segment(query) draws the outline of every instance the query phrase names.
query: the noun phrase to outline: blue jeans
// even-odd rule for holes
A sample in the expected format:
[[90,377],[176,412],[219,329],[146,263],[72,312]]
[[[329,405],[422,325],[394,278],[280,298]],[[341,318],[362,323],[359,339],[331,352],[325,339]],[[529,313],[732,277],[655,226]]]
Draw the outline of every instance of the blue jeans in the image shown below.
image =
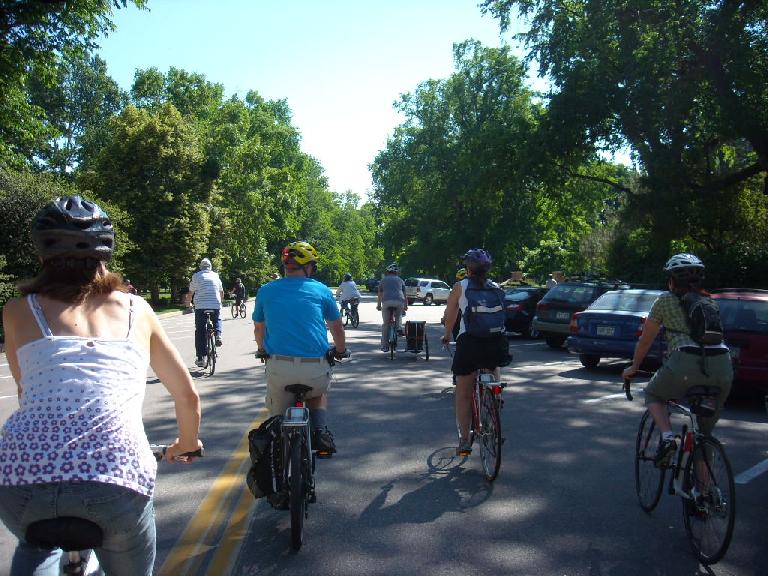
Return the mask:
[[[207,335],[205,329],[206,322],[205,317],[205,313],[206,309],[195,309],[195,343],[196,355],[198,358],[207,356],[208,351],[207,346]],[[222,323],[220,310],[210,310],[212,319],[215,329],[216,335],[220,336],[222,332]]]
[[155,558],[156,532],[154,510],[151,498],[120,486],[96,482],[69,483],[69,482],[20,486],[0,486],[0,519],[19,540],[12,560],[10,576],[58,576],[61,550],[37,548],[25,542],[25,532],[28,525],[38,520],[63,516],[74,516],[89,520],[101,526],[104,535],[102,547],[94,550],[105,573],[111,575],[142,575],[151,576]]

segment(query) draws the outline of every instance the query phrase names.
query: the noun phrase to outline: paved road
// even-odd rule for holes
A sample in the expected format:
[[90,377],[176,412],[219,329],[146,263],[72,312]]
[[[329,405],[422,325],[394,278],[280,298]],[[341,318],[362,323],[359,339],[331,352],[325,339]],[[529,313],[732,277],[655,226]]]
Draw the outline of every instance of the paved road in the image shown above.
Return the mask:
[[[768,574],[768,498],[768,474],[759,474],[768,456],[768,419],[758,404],[734,403],[726,409],[718,432],[743,483],[737,486],[738,507],[735,539],[725,560],[705,571],[688,552],[679,500],[666,495],[652,516],[643,513],[635,501],[632,457],[636,427],[643,409],[641,393],[632,404],[619,395],[620,363],[611,363],[589,372],[564,350],[549,350],[542,341],[511,340],[514,362],[504,373],[509,386],[501,419],[506,439],[500,476],[491,486],[483,479],[477,454],[466,460],[456,460],[449,359],[438,343],[443,306],[411,306],[408,318],[429,321],[430,360],[403,352],[393,361],[377,350],[379,317],[369,297],[361,305],[361,327],[347,332],[354,360],[336,370],[330,420],[340,451],[335,459],[318,462],[318,503],[310,508],[305,545],[297,555],[290,552],[288,515],[252,499],[242,483],[248,456],[244,433],[263,418],[264,375],[253,358],[252,324],[249,319],[226,320],[220,367],[211,379],[194,372],[203,400],[203,433],[208,455],[190,466],[162,466],[156,499],[159,537],[157,571],[164,574],[461,575],[533,574],[578,576],[691,575],[703,574],[753,576]],[[144,410],[148,434],[152,440],[165,441],[174,435],[171,401],[161,384],[150,373]],[[164,318],[164,325],[192,367],[192,316]],[[14,387],[6,366],[0,366],[0,422],[16,407]],[[0,574],[7,572],[13,541],[0,527]]]

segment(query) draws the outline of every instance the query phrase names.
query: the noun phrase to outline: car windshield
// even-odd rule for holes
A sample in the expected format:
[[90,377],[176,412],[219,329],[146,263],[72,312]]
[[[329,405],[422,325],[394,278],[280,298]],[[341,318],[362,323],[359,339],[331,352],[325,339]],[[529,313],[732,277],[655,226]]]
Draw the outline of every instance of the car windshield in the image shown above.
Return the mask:
[[763,334],[768,334],[768,301],[756,300],[745,300],[718,298],[716,301],[719,307],[721,320],[724,329],[729,330],[738,330],[750,332],[755,332]]
[[578,285],[557,285],[549,291],[544,299],[549,302],[557,301],[588,305],[593,300],[594,286]]
[[514,290],[514,289],[506,292],[505,299],[509,301],[520,302],[518,301],[523,301],[529,299],[530,293],[526,291]]
[[609,310],[633,312],[648,312],[658,297],[661,292],[643,293],[619,292],[607,292],[597,299],[589,308],[589,310]]

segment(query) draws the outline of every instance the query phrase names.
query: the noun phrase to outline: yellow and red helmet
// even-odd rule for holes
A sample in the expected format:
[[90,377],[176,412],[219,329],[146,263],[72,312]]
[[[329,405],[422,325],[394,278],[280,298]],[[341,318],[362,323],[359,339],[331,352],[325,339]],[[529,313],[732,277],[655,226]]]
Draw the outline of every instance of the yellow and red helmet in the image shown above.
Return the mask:
[[304,265],[310,262],[317,262],[319,255],[316,249],[308,243],[303,241],[298,241],[288,244],[282,251],[281,258],[284,263],[289,263],[294,262],[300,265]]
[[457,281],[460,281],[467,277],[467,273],[466,268],[460,268],[456,273],[455,277]]

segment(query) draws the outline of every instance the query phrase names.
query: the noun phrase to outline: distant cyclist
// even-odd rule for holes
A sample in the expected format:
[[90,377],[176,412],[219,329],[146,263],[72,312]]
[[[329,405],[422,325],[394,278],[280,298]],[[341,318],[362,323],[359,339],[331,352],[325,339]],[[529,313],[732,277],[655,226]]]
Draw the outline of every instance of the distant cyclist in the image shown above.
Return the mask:
[[350,273],[346,273],[344,276],[343,281],[339,286],[336,293],[336,296],[340,301],[342,311],[348,310],[350,305],[356,310],[361,298],[361,295]]
[[334,438],[327,426],[328,391],[331,379],[331,368],[326,357],[329,330],[339,359],[343,356],[346,350],[344,329],[334,297],[328,287],[312,278],[317,269],[318,253],[312,245],[299,241],[287,245],[280,254],[285,270],[283,278],[265,284],[259,289],[253,314],[254,332],[259,354],[268,354],[270,358],[266,365],[267,391],[265,403],[270,415],[282,415],[292,401],[294,396],[285,390],[285,385],[302,384],[313,387],[306,397],[314,435],[313,442],[320,456],[329,456],[336,452]]
[[218,274],[212,270],[211,260],[204,258],[200,262],[199,271],[194,274],[189,285],[188,301],[190,306],[194,306],[195,312],[195,336],[196,366],[202,367],[206,364],[204,358],[208,353],[205,312],[210,310],[215,329],[215,338],[216,346],[222,346],[222,332],[221,305],[224,298],[223,286]]
[[237,278],[234,285],[232,289],[232,293],[234,297],[235,301],[235,306],[239,308],[240,304],[247,301],[246,289],[240,278]]
[[377,310],[382,311],[381,350],[385,352],[389,352],[388,337],[389,311],[390,307],[395,309],[396,323],[398,333],[402,333],[402,316],[408,307],[404,282],[400,277],[400,268],[396,263],[392,263],[386,269],[386,274],[381,280],[378,289],[377,306]]
[[[511,359],[504,330],[504,313],[502,292],[497,285],[486,278],[492,263],[491,255],[483,249],[471,249],[465,253],[462,260],[466,270],[466,277],[454,284],[446,305],[444,332],[442,343],[448,343],[451,339],[455,322],[459,322],[460,326],[452,367],[452,371],[456,377],[455,406],[456,419],[460,430],[460,439],[456,454],[463,455],[471,454],[471,445],[469,441],[469,428],[471,421],[471,397],[478,369],[493,369],[499,378],[499,368],[508,365]],[[486,291],[500,302],[486,302],[483,307],[488,309],[487,316],[499,325],[489,327],[488,333],[481,336],[470,333],[468,313],[472,313],[467,290]],[[458,319],[460,310],[463,316]]]
[[645,402],[662,435],[662,441],[657,458],[662,461],[677,449],[679,439],[674,436],[666,406],[667,399],[683,399],[688,388],[699,385],[717,387],[720,391],[714,417],[697,417],[703,434],[711,434],[731,388],[733,377],[733,370],[728,348],[723,344],[705,347],[703,351],[691,337],[691,333],[681,299],[688,293],[708,295],[701,287],[705,268],[703,262],[695,255],[683,253],[672,256],[665,265],[669,292],[662,293],[653,305],[643,326],[642,332],[636,345],[632,364],[623,371],[623,377],[629,379],[635,376],[660,330],[664,325],[668,356],[662,367],[656,372],[645,388]]

